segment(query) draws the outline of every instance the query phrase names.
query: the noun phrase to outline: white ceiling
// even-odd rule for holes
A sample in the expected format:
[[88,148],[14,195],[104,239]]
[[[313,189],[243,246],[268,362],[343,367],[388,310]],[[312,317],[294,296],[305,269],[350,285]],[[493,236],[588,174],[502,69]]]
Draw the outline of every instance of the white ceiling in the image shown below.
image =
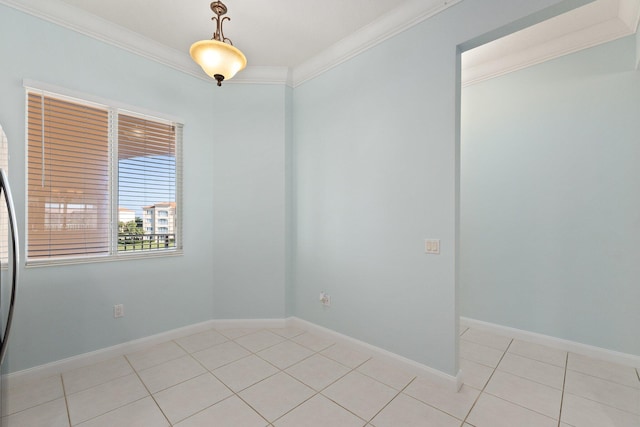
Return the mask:
[[[248,68],[237,76],[234,81],[286,82],[295,86],[424,19],[463,0],[325,0],[321,1],[289,0],[223,0],[228,8],[229,21],[224,23],[224,34],[248,57]],[[106,41],[199,77],[207,78],[191,60],[187,52],[192,42],[210,38],[215,29],[208,0],[0,0],[0,2]],[[466,53],[463,57],[463,77],[471,83],[632,33],[637,29],[640,0],[597,0],[587,6]]]
[[[315,1],[293,0],[223,0],[228,9],[227,16],[232,19],[223,25],[224,34],[247,56],[250,65],[267,66],[296,66],[316,55],[328,47],[382,16],[390,10],[408,1],[406,0],[331,0]],[[61,0],[179,51],[187,52],[194,41],[211,38],[216,27],[210,18],[214,15],[210,8],[210,0]]]

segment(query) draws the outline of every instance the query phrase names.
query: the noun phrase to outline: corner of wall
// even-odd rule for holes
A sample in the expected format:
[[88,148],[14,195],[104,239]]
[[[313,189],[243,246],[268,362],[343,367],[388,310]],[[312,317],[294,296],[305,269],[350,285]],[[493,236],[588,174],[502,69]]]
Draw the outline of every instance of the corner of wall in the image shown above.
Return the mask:
[[636,71],[639,70],[640,70],[640,30],[639,32],[637,28],[636,31]]
[[295,288],[294,269],[294,258],[295,254],[294,247],[295,220],[294,209],[294,203],[293,154],[294,147],[293,134],[293,87],[285,85],[284,89],[285,127],[285,174],[284,172],[285,186],[285,318],[294,315]]

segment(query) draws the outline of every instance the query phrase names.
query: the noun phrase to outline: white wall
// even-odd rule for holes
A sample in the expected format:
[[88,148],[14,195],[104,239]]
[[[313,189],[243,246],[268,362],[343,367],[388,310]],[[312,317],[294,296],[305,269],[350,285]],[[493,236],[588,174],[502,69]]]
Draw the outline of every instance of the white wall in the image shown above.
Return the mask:
[[640,356],[640,335],[634,325],[640,325],[640,246],[640,194],[637,187],[640,182],[640,74],[635,68],[635,35],[465,88],[462,99],[461,261],[460,266],[461,315],[485,321]]

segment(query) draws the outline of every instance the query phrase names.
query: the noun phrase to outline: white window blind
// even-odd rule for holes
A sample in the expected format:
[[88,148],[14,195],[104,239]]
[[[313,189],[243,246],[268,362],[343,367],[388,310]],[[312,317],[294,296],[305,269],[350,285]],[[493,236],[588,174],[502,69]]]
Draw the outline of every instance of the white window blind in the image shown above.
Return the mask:
[[102,109],[45,96],[41,94],[29,93],[28,100],[28,249],[27,257],[31,259],[56,257],[101,255],[109,252],[110,217],[109,210],[109,110]]
[[178,216],[176,198],[176,190],[178,182],[176,159],[176,144],[181,128],[173,124],[154,121],[121,112],[118,116],[118,140],[119,202],[120,206],[137,207],[147,221],[154,212],[159,217],[164,211],[168,227],[153,227],[145,229],[141,238],[133,239],[119,239],[118,251],[127,251],[130,246],[137,250],[137,244],[149,250],[156,250],[176,247],[180,243],[176,240]]
[[[27,261],[31,261],[116,256],[122,253],[144,255],[154,252],[181,249],[180,205],[181,125],[75,99],[71,99],[49,93],[28,91],[27,111],[28,187]],[[170,226],[162,236],[145,230],[142,223],[143,210],[157,205],[172,211]]]

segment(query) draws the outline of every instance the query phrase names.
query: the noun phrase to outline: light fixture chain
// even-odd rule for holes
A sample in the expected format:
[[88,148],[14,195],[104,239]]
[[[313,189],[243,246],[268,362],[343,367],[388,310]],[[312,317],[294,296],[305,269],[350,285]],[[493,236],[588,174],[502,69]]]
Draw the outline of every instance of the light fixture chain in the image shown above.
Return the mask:
[[212,17],[212,19],[216,24],[216,30],[214,34],[212,39],[215,40],[233,45],[232,41],[228,38],[224,36],[223,29],[223,23],[232,19],[228,17],[222,17],[222,15],[226,14],[227,10],[226,6],[219,1],[215,1],[211,3],[211,9],[217,16]]

